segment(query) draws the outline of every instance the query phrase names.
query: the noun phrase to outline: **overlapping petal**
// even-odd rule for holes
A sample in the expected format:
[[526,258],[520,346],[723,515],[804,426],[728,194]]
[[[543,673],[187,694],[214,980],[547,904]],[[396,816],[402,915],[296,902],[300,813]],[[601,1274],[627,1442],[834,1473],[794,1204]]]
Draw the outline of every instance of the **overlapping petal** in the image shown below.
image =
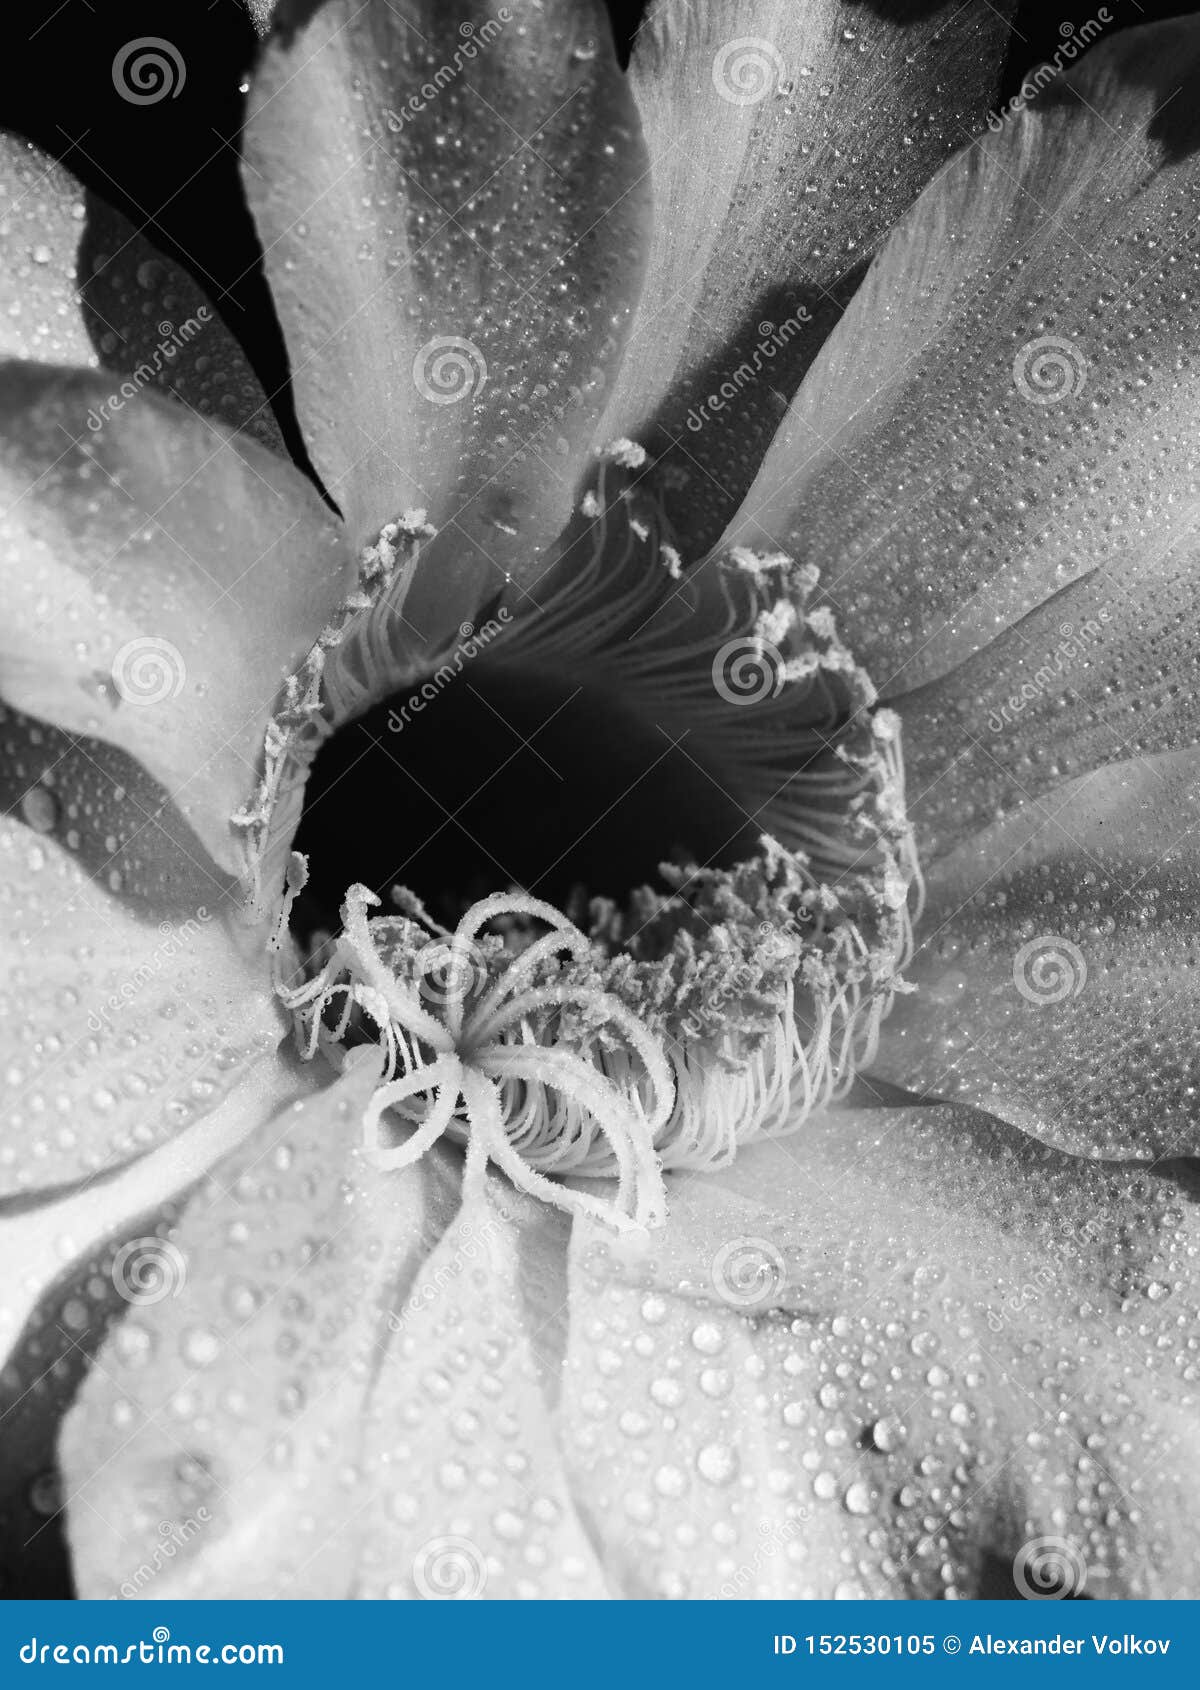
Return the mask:
[[125,378],[117,389],[125,398],[149,386],[170,393],[192,408],[286,456],[274,411],[243,350],[203,287],[181,266],[157,250],[128,220],[93,194],[86,196],[87,216],[79,256],[81,307],[104,366]]
[[[1037,1539],[1057,1538],[1087,1595],[1181,1595],[1195,1551],[1186,1495],[1196,1473],[1196,1234],[1193,1198],[1171,1177],[1074,1161],[984,1117],[953,1109],[839,1112],[813,1119],[805,1135],[756,1147],[722,1175],[674,1178],[671,1219],[640,1254],[576,1220],[565,1281],[563,1222],[494,1184],[449,1223],[459,1171],[448,1161],[387,1177],[330,1157],[331,1142],[356,1136],[354,1076],[296,1117],[279,1119],[196,1197],[174,1239],[192,1268],[185,1293],[135,1314],[108,1344],[69,1421],[63,1445],[72,1542],[85,1594],[277,1594],[734,1596],[1018,1594]],[[161,1522],[194,1522],[181,1554],[154,1554]],[[121,1501],[140,1498],[132,1533]]]
[[690,558],[703,554],[733,517],[806,369],[845,307],[876,247],[951,153],[976,135],[997,92],[1011,5],[931,5],[919,16],[832,0],[797,5],[791,0],[655,0],[634,44],[629,74],[652,160],[656,215],[647,281],[626,359],[600,433],[633,435],[668,451],[680,487],[669,510]]
[[1188,1595],[1197,1551],[1191,1505],[1200,1453],[1195,1434],[1197,1238],[1194,1198],[1146,1172],[1077,1163],[981,1116],[953,1108],[826,1113],[793,1139],[755,1146],[720,1177],[672,1181],[672,1220],[642,1264],[613,1262],[600,1237],[580,1225],[572,1240],[570,1323],[561,1423],[574,1495],[592,1521],[613,1588],[629,1596],[770,1597],[1009,1596],[1028,1593],[1052,1537],[1085,1595]]
[[99,364],[121,378],[114,390],[125,401],[146,387],[172,393],[192,407],[282,452],[281,437],[269,403],[245,355],[213,303],[193,276],[159,251],[119,213],[77,182],[68,169],[30,143],[0,132],[0,354],[88,368]]
[[[603,1594],[596,1563],[562,1477],[551,1416],[565,1296],[565,1220],[491,1179],[458,1209],[462,1159],[439,1150],[399,1176],[373,1166],[361,1147],[361,1112],[375,1079],[370,1061],[302,1107],[277,1116],[196,1194],[172,1240],[190,1266],[181,1295],[135,1313],[110,1340],[65,1429],[63,1457],[77,1574],[83,1595],[151,1594],[144,1567],[154,1570],[153,1595],[280,1597]],[[183,1552],[164,1563],[158,1539],[161,1520],[198,1523]],[[123,1500],[139,1498],[132,1523]]]
[[83,191],[67,169],[27,141],[0,131],[0,355],[87,366],[99,362],[85,329],[78,302],[77,252],[86,212]]
[[309,649],[353,577],[338,527],[300,473],[254,443],[148,393],[123,402],[103,375],[13,362],[2,371],[4,458],[0,541],[7,615],[0,636],[0,693],[19,709],[127,749],[161,781],[215,860],[226,868],[238,862],[229,818],[254,790],[265,727],[285,676]]
[[1196,1063],[1189,1025],[1195,926],[1189,845],[1197,794],[1190,760],[1154,756],[1194,745],[1197,477],[1191,425],[1198,397],[1191,362],[1200,329],[1189,279],[1200,259],[1192,227],[1194,92],[1200,73],[1200,30],[1187,21],[1128,33],[1052,84],[1026,114],[958,160],[926,194],[887,247],[801,393],[733,537],[789,543],[824,567],[824,589],[881,689],[898,703],[904,720],[911,803],[932,894],[913,977],[920,989],[887,1022],[877,1074],[905,1087],[965,1098],[1073,1151],[1106,1156],[1163,1156],[1194,1150]]
[[75,738],[6,710],[0,723],[0,851],[2,855],[0,943],[0,1194],[39,1197],[138,1157],[210,1112],[283,1038],[285,1019],[273,999],[262,939],[241,931],[239,889],[213,861],[157,783],[120,751],[95,740]]
[[1174,535],[1168,522],[1164,542],[1111,569],[1092,570],[951,672],[897,701],[904,721],[911,810],[920,827],[926,856],[936,855],[1014,808],[1111,763],[1192,748],[1197,740],[1200,655],[1194,634],[1200,611],[1200,529]]
[[[40,1288],[17,1281],[2,1299],[0,1342],[7,1356],[0,1374],[0,1432],[5,1456],[0,1469],[0,1572],[10,1598],[69,1596],[72,1590],[56,1450],[61,1415],[90,1364],[109,1324],[128,1309],[112,1273],[123,1239],[73,1264],[66,1276],[57,1261],[48,1270],[56,1279],[33,1315],[28,1315]],[[0,1223],[0,1248],[7,1267],[20,1275],[26,1266],[18,1250],[9,1252],[8,1223]],[[19,1247],[26,1247],[28,1235],[20,1237]]]
[[[926,192],[889,242],[806,380],[728,539],[786,544],[822,567],[824,590],[881,690],[895,696],[936,680],[1078,582],[1061,616],[1077,625],[1107,604],[1112,618],[1085,707],[1101,710],[1104,687],[1146,682],[1146,670],[1172,649],[1197,515],[1195,444],[1198,246],[1194,218],[1200,31],[1190,19],[1124,33],[1093,48],[1018,116],[958,157]],[[1046,630],[1028,633],[1035,668]],[[967,673],[963,695],[976,698],[980,683]]]
[[1200,1059],[1195,1032],[1200,1001],[1200,770],[1195,753],[1177,753],[1112,764],[1036,799],[942,857],[928,874],[929,905],[908,975],[919,991],[896,1002],[871,1072],[914,1090],[968,1100],[1071,1152],[1100,1157],[1157,1159],[1200,1154]]
[[5,1457],[0,1478],[1,1562],[7,1585],[42,1597],[66,1584],[62,1555],[62,1500],[55,1446],[61,1416],[110,1327],[120,1316],[178,1295],[188,1281],[188,1261],[170,1240],[169,1226],[186,1194],[211,1166],[271,1117],[285,1099],[302,1097],[312,1084],[288,1058],[273,1054],[183,1133],[107,1179],[83,1182],[72,1191],[22,1211],[10,1208],[0,1225],[0,1265],[4,1288],[0,1300],[0,1417]]
[[477,0],[451,11],[432,1],[402,10],[374,1],[328,0],[295,23],[279,18],[256,76],[245,143],[246,181],[290,355],[299,418],[315,463],[359,544],[408,507],[424,507],[438,526],[453,525],[444,547],[444,568],[468,569],[494,592],[509,569],[536,576],[535,554],[564,524],[640,280],[647,171],[632,101],[615,61],[602,7],[553,1],[494,9]]

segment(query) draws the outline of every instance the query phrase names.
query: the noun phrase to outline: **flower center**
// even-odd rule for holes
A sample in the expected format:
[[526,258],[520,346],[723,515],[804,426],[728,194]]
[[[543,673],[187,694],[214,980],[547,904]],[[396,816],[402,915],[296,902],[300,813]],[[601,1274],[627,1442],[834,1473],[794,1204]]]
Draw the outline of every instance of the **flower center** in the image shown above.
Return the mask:
[[490,649],[471,632],[434,672],[331,735],[314,759],[294,848],[309,857],[309,880],[292,925],[334,927],[348,883],[361,881],[389,902],[393,886],[415,893],[439,922],[452,928],[469,905],[497,890],[522,889],[558,907],[586,930],[591,899],[601,896],[623,906],[637,888],[657,882],[663,861],[729,866],[755,852],[762,827],[748,818],[690,733],[647,717],[599,675],[506,657],[503,631]]
[[[640,449],[618,442],[536,600],[485,609],[435,645],[416,637],[404,614],[429,532],[418,515],[389,527],[365,557],[363,591],[318,645],[268,735],[264,788],[246,815],[251,875],[263,897],[286,876],[277,989],[294,1014],[302,1053],[342,1062],[355,1044],[377,1045],[382,1075],[364,1126],[372,1153],[383,1167],[405,1166],[443,1134],[467,1142],[469,1178],[492,1160],[528,1191],[623,1225],[655,1225],[665,1214],[664,1170],[722,1166],[751,1138],[798,1129],[813,1107],[844,1090],[871,1052],[909,952],[920,879],[904,809],[898,726],[845,646],[828,609],[810,605],[818,573],[785,557],[736,553],[684,577],[653,498],[637,480]],[[563,1180],[616,1177],[616,1196],[597,1196]]]

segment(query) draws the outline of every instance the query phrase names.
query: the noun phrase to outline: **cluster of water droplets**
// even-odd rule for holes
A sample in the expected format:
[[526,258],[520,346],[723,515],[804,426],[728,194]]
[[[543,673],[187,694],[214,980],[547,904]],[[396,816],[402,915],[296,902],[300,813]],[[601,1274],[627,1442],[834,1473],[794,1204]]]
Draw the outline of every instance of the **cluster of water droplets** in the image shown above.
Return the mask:
[[247,432],[266,445],[284,450],[272,412],[240,346],[189,273],[157,251],[123,216],[83,189],[67,169],[13,136],[0,137],[6,183],[0,187],[0,237],[5,253],[5,276],[0,288],[0,350],[8,355],[112,372],[112,392],[97,391],[96,404],[109,403],[108,415],[142,389],[170,391],[194,409]]
[[[854,27],[814,26],[807,17],[772,17],[769,36],[729,41],[721,19],[665,9],[643,26],[633,64],[660,203],[670,208],[651,254],[651,278],[633,343],[646,346],[658,389],[673,395],[666,431],[687,444],[673,462],[679,478],[669,513],[680,534],[706,548],[718,539],[751,485],[793,393],[861,278],[861,267],[949,155],[982,127],[1006,43],[1005,21],[984,13],[950,34],[938,18],[908,22],[899,41],[894,23],[881,16],[856,18]],[[608,419],[614,432],[630,425],[622,405],[634,403],[644,372],[627,369]],[[732,102],[723,56],[734,49],[750,62],[749,97]],[[676,237],[679,225],[709,229],[703,262]],[[681,327],[663,327],[662,299],[693,301],[695,310],[678,312]],[[706,398],[725,390],[725,409],[705,413]],[[687,424],[691,407],[708,417],[702,428]]]
[[[0,744],[13,816],[0,827],[0,904],[5,964],[0,992],[7,1053],[0,1077],[0,1178],[9,1191],[37,1191],[127,1159],[172,1136],[211,1110],[279,1031],[264,988],[256,1005],[248,972],[231,950],[224,969],[222,917],[230,894],[220,875],[181,875],[175,844],[188,834],[154,783],[127,756],[92,742],[81,742],[8,711],[0,719]],[[204,855],[190,839],[193,864]]]
[[[320,18],[259,67],[246,141],[251,202],[267,253],[267,267],[293,356],[298,408],[314,458],[328,482],[344,482],[343,510],[362,512],[358,493],[368,502],[367,528],[407,505],[428,505],[436,522],[453,510],[460,565],[473,558],[490,584],[497,569],[528,570],[537,547],[553,538],[569,511],[570,456],[582,460],[637,290],[639,233],[648,191],[632,102],[614,60],[599,50],[591,20],[582,14],[538,13],[466,29],[439,15],[421,36],[383,20],[353,18],[339,26],[333,49],[320,50],[330,25]],[[364,304],[329,334],[314,325],[312,298],[341,300],[348,292]],[[565,93],[548,117],[533,92],[543,64],[554,63]],[[544,533],[540,526],[547,460],[559,464],[562,497]],[[327,396],[337,386],[355,394],[363,422],[347,431]],[[279,143],[294,125],[305,137],[310,164],[291,181],[294,161]],[[513,124],[531,136],[529,146],[512,147]],[[400,463],[412,468],[411,482],[396,481]]]
[[[603,1539],[618,1546],[621,1574],[638,1593],[668,1596],[836,1597],[1013,1595],[1013,1562],[1023,1544],[1045,1534],[1066,1538],[1089,1568],[1089,1594],[1147,1596],[1187,1587],[1189,1521],[1173,1500],[1195,1455],[1188,1408],[1194,1408],[1200,1349],[1191,1312],[1170,1305],[1196,1264],[1195,1228],[1172,1192],[1144,1174],[1087,1176],[1086,1200],[1065,1217],[1076,1172],[1066,1158],[983,1138],[995,1170],[947,1167],[948,1114],[941,1124],[895,1128],[931,1191],[921,1210],[906,1189],[878,1225],[850,1228],[822,1195],[801,1210],[776,1198],[769,1213],[775,1236],[789,1243],[789,1284],[753,1317],[727,1307],[681,1251],[637,1272],[594,1249],[576,1301],[580,1340],[569,1349],[564,1409],[577,1484]],[[881,1199],[869,1177],[855,1186],[854,1213]],[[1001,1225],[994,1231],[980,1212],[990,1200]]]
[[[1191,1284],[1197,1251],[1192,1214],[1172,1181],[1145,1172],[1078,1163],[958,1111],[847,1114],[814,1134],[810,1178],[781,1179],[776,1146],[752,1152],[727,1181],[689,1180],[674,1189],[675,1225],[645,1246],[628,1246],[551,1212],[496,1182],[458,1214],[460,1170],[435,1152],[424,1179],[385,1186],[351,1154],[332,1178],[329,1149],[361,1104],[329,1093],[273,1123],[196,1202],[175,1237],[192,1265],[187,1294],[130,1313],[89,1384],[66,1441],[68,1477],[94,1506],[76,1510],[76,1541],[91,1594],[120,1579],[122,1560],[104,1534],[111,1495],[142,1497],[141,1531],[208,1511],[210,1521],[162,1592],[428,1596],[433,1556],[496,1596],[594,1595],[839,1597],[1012,1595],[1013,1561],[1034,1538],[1062,1537],[1087,1568],[1088,1594],[1177,1595],[1189,1576],[1187,1499],[1200,1354]],[[747,1221],[777,1242],[786,1273],[756,1309],[735,1306],[712,1274],[716,1249]]]
[[890,1080],[977,1102],[1065,1150],[1093,1157],[1176,1157],[1196,1153],[1200,1067],[1194,1032],[1198,986],[1195,937],[1196,875],[1192,844],[1195,782],[1191,754],[1180,753],[1113,765],[1057,793],[1052,810],[1038,804],[1016,813],[936,864],[926,943],[912,966],[919,992],[885,1029],[877,1071]]
[[6,356],[41,356],[52,362],[95,363],[75,301],[73,268],[68,268],[81,235],[85,211],[81,192],[65,170],[36,152],[30,145],[7,134],[0,138],[3,183],[0,187],[0,238],[5,254],[4,277],[0,285],[0,349]]

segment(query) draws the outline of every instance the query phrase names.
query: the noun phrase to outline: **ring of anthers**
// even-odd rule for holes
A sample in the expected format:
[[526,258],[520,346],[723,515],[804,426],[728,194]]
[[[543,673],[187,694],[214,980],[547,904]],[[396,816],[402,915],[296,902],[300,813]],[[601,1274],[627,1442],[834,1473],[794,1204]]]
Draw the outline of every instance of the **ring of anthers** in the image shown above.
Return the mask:
[[[492,1163],[527,1193],[623,1230],[657,1227],[667,1216],[666,1171],[725,1167],[748,1141],[798,1131],[815,1107],[844,1093],[874,1053],[880,1025],[903,981],[921,901],[921,874],[905,812],[899,725],[839,638],[828,608],[807,608],[818,572],[784,557],[734,553],[720,576],[724,618],[700,640],[687,631],[696,609],[683,598],[678,552],[664,540],[658,502],[626,484],[609,500],[606,474],[641,467],[640,448],[618,441],[582,511],[594,533],[591,556],[535,615],[514,618],[503,643],[521,662],[587,662],[617,688],[739,772],[742,807],[767,821],[757,857],[726,870],[664,864],[665,893],[642,887],[623,909],[597,899],[589,935],[551,905],[518,891],[489,897],[467,909],[453,932],[437,924],[411,893],[393,893],[400,913],[370,915],[381,901],[362,884],[346,892],[340,932],[303,977],[287,926],[308,872],[304,858],[288,851],[314,753],[335,728],[454,657],[406,645],[401,609],[430,529],[419,512],[390,525],[364,556],[361,587],[294,677],[267,735],[264,778],[256,799],[236,820],[248,831],[247,872],[261,910],[273,885],[286,885],[274,935],[276,991],[293,1016],[300,1055],[344,1065],[354,1048],[370,1042],[380,1053],[380,1079],[362,1119],[366,1151],[382,1170],[408,1168],[444,1136],[468,1145],[467,1180]],[[713,651],[769,652],[779,671],[748,735],[745,704],[717,681]],[[616,1180],[604,1195],[564,1181]]]

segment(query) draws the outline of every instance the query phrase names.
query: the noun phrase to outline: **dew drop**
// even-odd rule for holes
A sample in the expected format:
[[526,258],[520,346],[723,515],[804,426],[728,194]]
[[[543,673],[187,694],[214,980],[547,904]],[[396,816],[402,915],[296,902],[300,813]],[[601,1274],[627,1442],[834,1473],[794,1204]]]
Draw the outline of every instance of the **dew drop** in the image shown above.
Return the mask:
[[32,1482],[29,1493],[29,1503],[34,1512],[44,1518],[49,1518],[59,1512],[63,1501],[59,1476],[56,1470],[48,1469],[37,1476]]
[[181,1343],[181,1353],[185,1362],[191,1367],[206,1367],[218,1358],[221,1346],[219,1336],[211,1328],[195,1327],[187,1330],[183,1335]]
[[889,1417],[884,1417],[875,1422],[870,1431],[870,1439],[876,1449],[885,1453],[893,1451],[905,1442],[906,1430],[899,1420]]
[[737,1454],[729,1445],[713,1443],[702,1448],[696,1456],[696,1466],[699,1473],[708,1483],[718,1486],[731,1484],[737,1475],[739,1464]]
[[692,1346],[702,1354],[715,1355],[723,1349],[725,1340],[720,1327],[713,1322],[705,1322],[694,1328],[691,1337]]
[[56,797],[43,786],[37,784],[26,791],[21,800],[21,814],[26,824],[37,833],[46,834],[52,832],[58,820],[58,806]]
[[873,1493],[871,1488],[865,1481],[856,1481],[849,1486],[845,1493],[843,1500],[847,1512],[859,1516],[865,1516],[871,1512],[873,1504]]

